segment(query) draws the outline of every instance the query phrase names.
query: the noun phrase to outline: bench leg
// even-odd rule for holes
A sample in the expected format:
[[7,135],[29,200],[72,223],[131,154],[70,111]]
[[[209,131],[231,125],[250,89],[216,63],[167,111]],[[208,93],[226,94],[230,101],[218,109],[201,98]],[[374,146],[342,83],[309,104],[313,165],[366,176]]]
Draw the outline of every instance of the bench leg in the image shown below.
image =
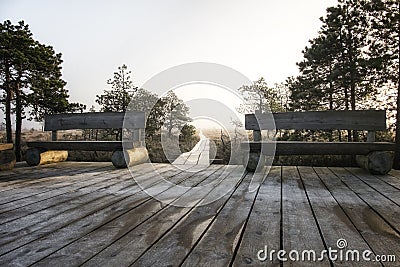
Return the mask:
[[27,150],[26,155],[26,162],[31,166],[43,165],[46,164],[59,162],[66,161],[68,157],[68,151],[59,151],[51,150],[47,151],[42,149],[35,148],[31,148]]
[[146,148],[144,147],[138,147],[140,148],[135,148],[122,151],[114,151],[112,155],[111,160],[115,168],[126,168],[127,166],[131,166],[136,165],[147,162],[148,160],[148,153]]
[[394,154],[393,152],[383,151],[375,151],[365,155],[356,155],[356,161],[359,166],[367,170],[371,173],[373,174],[377,174],[381,175],[386,174],[391,170],[393,162]]

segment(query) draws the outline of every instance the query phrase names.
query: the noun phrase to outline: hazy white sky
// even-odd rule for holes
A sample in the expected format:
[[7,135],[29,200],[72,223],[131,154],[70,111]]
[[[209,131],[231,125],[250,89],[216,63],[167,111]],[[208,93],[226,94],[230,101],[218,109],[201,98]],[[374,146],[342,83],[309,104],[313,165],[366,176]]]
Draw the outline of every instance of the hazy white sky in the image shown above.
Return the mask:
[[63,54],[63,78],[67,81],[72,101],[78,101],[89,106],[94,104],[95,96],[107,88],[106,81],[120,65],[125,64],[132,70],[134,83],[139,87],[157,73],[175,65],[192,62],[212,62],[222,64],[237,70],[253,80],[262,76],[271,84],[285,81],[287,77],[297,74],[296,62],[302,59],[301,51],[307,44],[308,40],[316,36],[321,25],[319,18],[324,15],[327,7],[337,4],[335,0],[250,0],[246,1],[230,0],[211,0],[193,1],[183,0],[99,1],[76,0],[68,1],[34,0],[1,0],[0,5],[0,17],[2,21],[9,19],[14,23],[20,20],[25,20],[37,40],[50,45]]

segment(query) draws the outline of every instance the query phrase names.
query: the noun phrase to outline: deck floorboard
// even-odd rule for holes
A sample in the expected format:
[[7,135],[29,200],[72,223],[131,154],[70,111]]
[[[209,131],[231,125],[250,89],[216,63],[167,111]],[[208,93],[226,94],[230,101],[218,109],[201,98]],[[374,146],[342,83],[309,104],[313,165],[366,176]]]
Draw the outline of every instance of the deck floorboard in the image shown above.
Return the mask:
[[[357,168],[276,166],[256,174],[245,172],[241,166],[201,165],[144,164],[132,167],[131,171],[114,169],[110,163],[92,163],[64,162],[40,167],[17,167],[13,170],[0,173],[0,266],[221,266],[361,266],[399,266],[400,256],[400,171],[392,170],[388,175],[376,176]],[[365,262],[330,260],[325,253],[322,261],[294,261],[289,258],[289,251],[315,250],[317,259],[323,250],[337,249],[337,239],[346,239],[348,250],[371,251],[371,258],[380,255],[395,255],[397,262]],[[285,249],[288,261],[280,262],[277,258],[277,251]],[[261,181],[260,186],[252,187],[252,181]],[[271,261],[269,258],[271,250],[275,250]]]

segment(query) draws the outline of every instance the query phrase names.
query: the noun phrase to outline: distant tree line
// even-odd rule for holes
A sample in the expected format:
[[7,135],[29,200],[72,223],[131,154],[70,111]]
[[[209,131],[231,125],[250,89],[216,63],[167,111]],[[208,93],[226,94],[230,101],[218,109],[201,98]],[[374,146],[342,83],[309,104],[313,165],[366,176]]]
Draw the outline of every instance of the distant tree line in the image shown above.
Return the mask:
[[[131,76],[131,72],[125,64],[124,64],[115,72],[113,78],[108,80],[107,83],[111,88],[103,91],[103,93],[96,96],[96,103],[100,105],[100,112],[111,112],[142,111],[146,113],[145,141],[152,161],[165,161],[164,154],[162,157],[161,134],[163,131],[167,134],[169,138],[178,138],[179,143],[182,151],[187,151],[191,149],[197,141],[195,127],[189,124],[191,120],[189,116],[189,107],[172,91],[168,91],[165,96],[160,96],[145,89],[136,87],[133,83]],[[98,139],[107,139],[114,135],[116,140],[121,140],[123,133],[119,130],[113,130],[109,131],[103,130],[99,136],[99,131],[95,131]],[[95,111],[94,106],[90,110]]]

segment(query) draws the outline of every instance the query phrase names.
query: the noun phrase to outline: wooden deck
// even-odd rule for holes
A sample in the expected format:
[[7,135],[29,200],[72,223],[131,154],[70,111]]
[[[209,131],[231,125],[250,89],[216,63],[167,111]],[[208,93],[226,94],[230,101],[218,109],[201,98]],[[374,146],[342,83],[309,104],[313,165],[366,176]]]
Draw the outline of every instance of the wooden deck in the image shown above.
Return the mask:
[[[170,205],[164,204],[148,196],[135,182],[128,171],[114,169],[111,163],[83,163],[66,162],[39,167],[26,167],[0,173],[0,266],[178,266],[226,266],[231,264],[235,266],[305,266],[400,266],[400,172],[392,170],[389,175],[373,176],[358,168],[273,167],[260,187],[253,191],[248,189],[253,175],[248,173],[236,178],[238,166],[212,165],[198,172],[186,172],[171,165],[163,164],[156,165],[157,171],[173,183],[192,187],[208,183],[226,171],[221,183],[233,187],[217,200],[207,205],[176,207],[173,203],[189,194],[191,189],[179,196],[171,194]],[[337,239],[347,240],[349,250],[371,250],[373,255],[396,255],[397,262],[329,261],[325,254],[323,262],[301,261],[289,261],[280,263],[277,259],[260,261],[256,255],[267,246],[268,250],[314,250],[318,253],[329,248],[337,249]],[[148,180],[148,189],[157,184],[157,179],[151,169],[142,165],[133,167],[132,173]],[[161,194],[167,194],[172,188],[166,188]]]
[[209,139],[200,132],[199,134],[200,138],[199,142],[195,145],[191,151],[184,153],[183,153],[171,164],[178,165],[198,165],[209,166],[210,164],[210,154],[209,156],[210,148],[210,143]]

